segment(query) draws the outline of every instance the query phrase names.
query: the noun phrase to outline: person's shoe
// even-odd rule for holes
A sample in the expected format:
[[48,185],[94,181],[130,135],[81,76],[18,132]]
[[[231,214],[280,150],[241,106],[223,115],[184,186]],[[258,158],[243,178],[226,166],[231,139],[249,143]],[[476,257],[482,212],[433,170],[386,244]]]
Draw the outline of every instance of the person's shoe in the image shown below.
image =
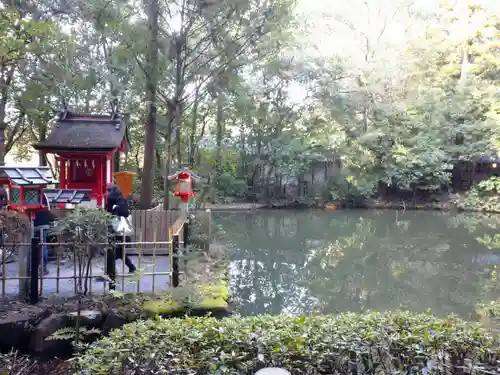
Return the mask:
[[44,267],[43,270],[43,275],[46,276],[50,274],[50,273],[47,267]]
[[97,282],[105,282],[106,280],[104,277],[100,276],[97,277],[93,279]]
[[137,270],[136,268],[131,268],[133,269],[129,269],[129,274],[135,274]]

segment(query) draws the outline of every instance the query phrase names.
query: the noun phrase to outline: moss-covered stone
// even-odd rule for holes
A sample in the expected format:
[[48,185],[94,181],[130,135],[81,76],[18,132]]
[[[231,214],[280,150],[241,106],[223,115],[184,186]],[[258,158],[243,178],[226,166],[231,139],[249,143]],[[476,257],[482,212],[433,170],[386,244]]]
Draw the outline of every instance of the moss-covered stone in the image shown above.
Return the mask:
[[219,296],[218,298],[204,298],[200,303],[193,306],[193,308],[198,309],[224,309],[228,308],[228,302]]
[[[165,315],[170,316],[188,313],[192,310],[201,311],[206,310],[207,314],[214,310],[223,310],[228,309],[228,303],[230,292],[227,282],[220,281],[214,284],[209,284],[197,285],[193,287],[187,286],[176,288],[173,292],[158,299],[146,301],[143,306],[145,312],[152,315]],[[176,295],[185,296],[182,298],[176,298]]]
[[213,298],[217,299],[218,298],[228,301],[230,296],[230,290],[228,285],[226,281],[221,281],[216,284],[206,285],[200,285],[198,288],[202,295]]
[[185,308],[180,304],[171,300],[152,300],[144,302],[144,311],[150,314],[159,314],[157,315],[166,314],[170,314],[182,311]]

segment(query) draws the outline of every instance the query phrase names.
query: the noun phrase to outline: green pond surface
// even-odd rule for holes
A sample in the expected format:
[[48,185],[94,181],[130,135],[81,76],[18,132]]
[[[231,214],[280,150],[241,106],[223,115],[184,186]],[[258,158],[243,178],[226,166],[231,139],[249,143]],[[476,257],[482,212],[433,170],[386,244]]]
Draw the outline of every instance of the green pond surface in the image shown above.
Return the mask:
[[478,304],[498,298],[500,294],[500,284],[496,276],[496,264],[500,264],[500,250],[490,249],[479,240],[488,235],[493,236],[500,228],[500,215],[484,215],[442,212],[341,210],[329,212],[319,211],[295,211],[282,210],[251,213],[214,213],[214,221],[219,229],[218,234],[229,246],[231,289],[236,311],[243,315],[266,313],[332,313],[348,311],[381,311],[402,309],[419,312],[430,309],[436,315],[457,314],[467,318],[473,317]]

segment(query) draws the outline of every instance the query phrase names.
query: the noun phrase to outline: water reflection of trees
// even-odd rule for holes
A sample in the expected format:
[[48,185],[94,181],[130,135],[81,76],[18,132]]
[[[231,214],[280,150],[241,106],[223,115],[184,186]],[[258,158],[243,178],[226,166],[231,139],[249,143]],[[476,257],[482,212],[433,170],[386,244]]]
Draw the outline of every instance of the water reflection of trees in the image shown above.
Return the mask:
[[[233,250],[231,256],[231,281],[233,293],[242,313],[319,311],[323,312],[397,309],[401,308],[420,311],[430,308],[438,314],[458,313],[469,316],[474,310],[474,306],[485,294],[494,266],[473,261],[489,251],[475,239],[492,230],[491,223],[483,224],[474,216],[458,216],[444,213],[422,212],[407,212],[403,214],[392,211],[379,212],[345,211],[332,213],[314,212],[284,212],[222,215],[216,220],[224,227]],[[497,291],[488,286],[489,297]]]

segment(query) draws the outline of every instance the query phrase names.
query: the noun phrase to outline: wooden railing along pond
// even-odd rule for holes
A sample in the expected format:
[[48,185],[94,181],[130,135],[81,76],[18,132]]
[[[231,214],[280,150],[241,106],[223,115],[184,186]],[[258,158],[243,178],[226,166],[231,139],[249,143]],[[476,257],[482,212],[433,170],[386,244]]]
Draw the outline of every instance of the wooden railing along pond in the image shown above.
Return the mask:
[[[179,267],[178,254],[187,243],[188,225],[187,214],[180,211],[147,211],[137,210],[132,212],[132,218],[134,233],[125,251],[137,268],[140,275],[129,275],[123,263],[117,264],[116,289],[125,292],[136,292],[155,293],[178,285],[182,273]],[[48,264],[49,274],[44,275],[41,267],[35,267],[37,271],[29,273],[30,264],[43,265],[42,244],[37,244],[36,259],[34,259],[33,242],[26,239],[21,244],[4,243],[5,247],[14,246],[16,261],[10,261],[2,255],[1,274],[1,297],[29,294],[32,301],[42,295],[56,294],[68,296],[75,294],[78,289],[79,267],[71,253],[70,244],[64,242],[48,243],[50,256]],[[88,276],[89,280],[86,292],[89,294],[106,292],[109,287],[104,272],[109,245],[103,243],[98,256],[92,258]]]

